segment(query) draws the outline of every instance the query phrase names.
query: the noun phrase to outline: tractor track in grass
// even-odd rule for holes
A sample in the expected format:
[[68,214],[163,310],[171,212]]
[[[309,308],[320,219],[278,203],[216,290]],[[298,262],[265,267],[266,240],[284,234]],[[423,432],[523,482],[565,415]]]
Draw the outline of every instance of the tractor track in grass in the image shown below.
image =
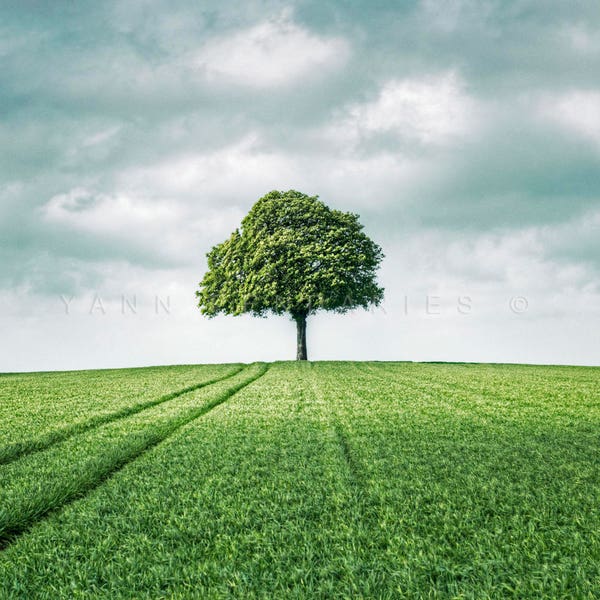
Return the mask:
[[122,469],[170,437],[183,427],[196,420],[230,399],[241,390],[264,376],[269,369],[269,365],[265,363],[259,364],[259,371],[247,379],[227,389],[211,401],[184,417],[174,420],[154,433],[151,431],[144,444],[126,453],[106,452],[96,464],[96,469],[83,479],[78,481],[73,481],[68,489],[62,489],[51,498],[33,499],[24,514],[12,514],[0,511],[0,551],[4,550],[35,525],[77,500],[89,494]]
[[98,415],[80,423],[52,431],[40,437],[14,443],[0,448],[0,465],[6,465],[36,452],[45,450],[76,435],[89,431],[99,426],[131,416],[179,397],[183,395],[231,378],[243,371],[248,366],[242,365],[233,369],[223,376],[213,378],[207,381],[192,385],[148,401],[135,404],[113,412]]
[[[343,397],[337,397],[335,404],[331,399],[337,396],[328,396],[328,392],[335,388],[326,386],[326,381],[321,381],[320,389],[313,380],[314,393],[322,399],[329,398],[329,430],[334,441],[337,445],[344,467],[342,475],[348,494],[348,505],[352,507],[352,512],[357,531],[368,532],[368,544],[370,548],[375,548],[386,553],[389,545],[380,516],[385,512],[385,502],[371,482],[369,467],[361,453],[360,445],[353,437],[354,432],[349,415],[343,413],[343,407],[349,397],[355,400],[359,397],[354,390],[343,388]],[[364,375],[365,369],[359,364],[360,370]]]
[[347,468],[350,480],[353,486],[361,491],[364,495],[366,492],[366,483],[364,469],[359,460],[356,456],[351,444],[346,428],[343,426],[338,417],[334,414],[333,420],[332,424],[340,450]]
[[[343,425],[337,410],[330,404],[328,408],[329,412],[328,418],[329,424],[329,429],[332,433],[337,444],[341,455],[345,464],[350,485],[362,495],[366,495],[367,484],[365,476],[365,470],[351,443],[347,428]],[[323,389],[318,386],[315,380],[315,365],[311,362],[310,377],[310,382],[313,397],[325,404]],[[305,399],[303,396],[299,402],[300,409],[304,407]]]

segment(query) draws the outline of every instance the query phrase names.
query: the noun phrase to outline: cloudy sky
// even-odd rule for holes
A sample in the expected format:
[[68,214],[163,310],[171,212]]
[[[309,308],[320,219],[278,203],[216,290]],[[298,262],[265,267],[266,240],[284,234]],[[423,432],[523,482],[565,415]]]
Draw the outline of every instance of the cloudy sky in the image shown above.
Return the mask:
[[256,200],[271,189],[293,189],[320,196],[330,206],[360,213],[367,231],[386,253],[380,279],[386,290],[385,306],[370,312],[316,316],[309,321],[309,358],[323,359],[430,360],[600,364],[600,2],[491,0],[214,2],[200,0],[0,2],[0,371],[85,368],[157,364],[288,359],[295,357],[295,325],[284,318],[221,317],[207,321],[195,307],[194,291],[206,267],[205,253],[229,234]]

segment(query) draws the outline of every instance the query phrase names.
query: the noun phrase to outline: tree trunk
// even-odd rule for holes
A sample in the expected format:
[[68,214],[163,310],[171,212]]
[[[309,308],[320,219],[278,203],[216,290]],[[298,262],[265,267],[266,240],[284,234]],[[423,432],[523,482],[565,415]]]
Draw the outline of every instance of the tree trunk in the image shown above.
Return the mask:
[[297,360],[307,360],[306,332],[307,324],[307,316],[304,312],[303,314],[293,316],[297,326]]

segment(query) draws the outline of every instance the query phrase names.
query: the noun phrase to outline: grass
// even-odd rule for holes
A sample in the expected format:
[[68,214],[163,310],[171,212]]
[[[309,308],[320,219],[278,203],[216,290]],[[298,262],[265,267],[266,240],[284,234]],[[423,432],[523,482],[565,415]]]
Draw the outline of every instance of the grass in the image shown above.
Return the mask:
[[[356,597],[391,598],[596,598],[600,582],[600,368],[390,363],[278,363],[212,371],[213,367],[178,367],[181,382],[186,369],[200,382],[226,378],[160,402],[154,400],[168,394],[158,381],[151,385],[162,390],[153,400],[137,395],[116,410],[152,401],[148,406],[87,428],[0,467],[0,598],[64,598],[281,597],[304,598]],[[88,422],[76,402],[80,396],[89,407],[89,374],[81,373],[81,388],[72,403],[63,403],[64,423]],[[13,378],[23,377],[24,390],[36,389],[35,379],[47,374],[1,378],[0,390],[10,381],[13,404],[22,392]],[[124,388],[135,386],[134,377],[161,379],[162,369],[154,369],[149,377],[144,370],[122,371]],[[49,398],[60,396],[61,374],[39,384]],[[24,440],[46,435],[44,427],[24,429]],[[107,372],[107,388],[118,390],[116,372]],[[106,399],[101,372],[95,373],[97,392]],[[63,427],[57,407],[52,409],[52,427]],[[68,389],[76,389],[76,374],[65,374]],[[19,398],[38,410],[42,399]],[[192,380],[177,388],[195,387]]]
[[199,367],[169,367],[141,369],[123,369],[61,373],[23,374],[12,374],[0,387],[0,464],[8,463],[24,455],[47,447],[54,443],[102,423],[134,413],[153,405],[210,384],[241,371],[242,365],[211,365]]
[[205,413],[263,374],[266,365],[255,365],[241,373],[217,382],[203,394],[190,393],[202,388],[194,387],[187,393],[173,396],[152,405],[143,411],[137,410],[131,415],[119,415],[106,424],[88,428],[82,435],[54,445],[45,451],[26,458],[4,469],[1,475],[0,507],[0,546],[7,543],[37,519],[91,489],[113,472],[163,440],[182,426]]

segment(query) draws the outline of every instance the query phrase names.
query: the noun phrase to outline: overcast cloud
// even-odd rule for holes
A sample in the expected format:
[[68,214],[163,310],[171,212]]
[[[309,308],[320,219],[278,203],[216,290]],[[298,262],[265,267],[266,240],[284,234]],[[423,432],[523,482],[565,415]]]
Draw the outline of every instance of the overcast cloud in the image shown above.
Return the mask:
[[294,358],[294,325],[283,318],[203,318],[195,307],[194,291],[206,267],[205,253],[234,229],[254,202],[271,189],[296,189],[319,196],[331,206],[360,213],[369,233],[386,251],[380,279],[387,292],[383,308],[344,316],[320,315],[309,321],[309,355],[315,359],[430,360],[600,364],[600,3],[574,0],[569,2],[452,0],[408,2],[253,1],[242,3],[184,1],[56,2],[0,2],[0,371]]

